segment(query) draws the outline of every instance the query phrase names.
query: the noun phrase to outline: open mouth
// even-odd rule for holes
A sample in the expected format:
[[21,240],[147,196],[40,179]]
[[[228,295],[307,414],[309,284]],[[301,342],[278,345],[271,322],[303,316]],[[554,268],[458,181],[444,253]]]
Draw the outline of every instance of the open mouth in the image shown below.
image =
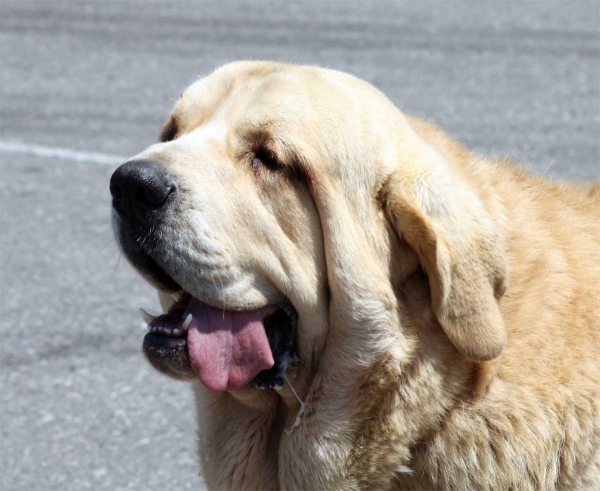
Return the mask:
[[291,305],[270,306],[252,311],[230,311],[212,307],[184,292],[180,300],[173,305],[166,314],[155,317],[141,310],[142,316],[147,323],[149,331],[144,338],[143,350],[150,363],[160,371],[178,378],[188,378],[194,375],[211,391],[218,392],[238,389],[249,386],[259,388],[280,388],[284,383],[283,377],[289,365],[296,359],[295,338],[297,323],[297,314]]

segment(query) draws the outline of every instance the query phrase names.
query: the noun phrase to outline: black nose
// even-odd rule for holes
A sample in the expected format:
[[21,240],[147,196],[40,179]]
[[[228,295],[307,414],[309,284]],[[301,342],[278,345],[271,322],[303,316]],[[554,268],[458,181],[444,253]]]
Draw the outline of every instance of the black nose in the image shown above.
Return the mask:
[[123,219],[130,221],[146,218],[150,212],[160,210],[167,201],[169,197],[175,190],[175,186],[161,166],[149,161],[130,161],[120,166],[113,174],[110,181],[110,190],[113,200],[113,207]]

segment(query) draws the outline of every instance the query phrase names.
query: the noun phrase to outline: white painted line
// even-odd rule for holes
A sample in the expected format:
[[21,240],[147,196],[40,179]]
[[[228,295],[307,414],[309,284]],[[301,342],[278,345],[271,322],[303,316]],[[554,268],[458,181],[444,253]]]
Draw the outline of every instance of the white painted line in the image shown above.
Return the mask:
[[83,152],[61,147],[54,147],[16,142],[4,141],[0,141],[0,152],[18,154],[34,155],[40,157],[66,160],[114,166],[125,162],[128,158],[115,155],[92,152]]

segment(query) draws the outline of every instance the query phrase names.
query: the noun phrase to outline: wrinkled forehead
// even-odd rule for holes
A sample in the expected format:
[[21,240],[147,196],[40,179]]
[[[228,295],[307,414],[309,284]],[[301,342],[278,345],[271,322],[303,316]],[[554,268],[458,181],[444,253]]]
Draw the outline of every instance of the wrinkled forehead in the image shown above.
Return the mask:
[[326,173],[332,177],[346,180],[360,175],[367,186],[380,181],[389,173],[389,169],[372,165],[385,146],[385,142],[395,139],[396,131],[399,113],[386,97],[370,84],[345,73],[314,67],[298,66],[264,62],[237,62],[222,67],[210,75],[196,82],[185,90],[164,127],[160,138],[164,143],[186,135],[197,144],[210,140],[216,148],[235,159],[260,147],[273,152],[277,157],[288,156]]
[[259,65],[224,67],[211,75],[196,82],[186,89],[173,109],[171,116],[164,129],[161,139],[169,140],[190,132],[207,123],[221,123],[237,131],[261,128],[293,133],[298,130],[301,124],[312,119],[310,101],[318,97],[305,74],[300,73],[291,67],[265,66]]

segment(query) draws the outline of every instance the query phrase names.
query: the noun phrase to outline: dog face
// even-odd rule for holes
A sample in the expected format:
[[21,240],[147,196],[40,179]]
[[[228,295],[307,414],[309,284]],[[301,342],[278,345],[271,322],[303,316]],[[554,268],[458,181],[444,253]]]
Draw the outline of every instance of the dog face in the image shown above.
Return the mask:
[[506,339],[495,300],[504,290],[504,269],[497,229],[476,196],[453,175],[444,158],[415,133],[408,122],[381,93],[368,84],[343,73],[311,68],[257,62],[229,64],[189,87],[176,104],[157,142],[118,169],[111,180],[115,234],[128,260],[159,290],[165,315],[149,320],[150,331],[144,342],[144,351],[155,368],[182,380],[197,376],[212,391],[240,389],[249,385],[262,388],[277,387],[290,364],[312,373],[321,359],[327,339],[347,339],[349,332],[340,326],[360,322],[352,342],[359,343],[362,331],[380,330],[378,341],[398,335],[382,328],[378,311],[383,298],[390,302],[384,309],[397,308],[393,287],[421,266],[429,277],[433,310],[454,346],[471,358],[488,359],[499,355]]

